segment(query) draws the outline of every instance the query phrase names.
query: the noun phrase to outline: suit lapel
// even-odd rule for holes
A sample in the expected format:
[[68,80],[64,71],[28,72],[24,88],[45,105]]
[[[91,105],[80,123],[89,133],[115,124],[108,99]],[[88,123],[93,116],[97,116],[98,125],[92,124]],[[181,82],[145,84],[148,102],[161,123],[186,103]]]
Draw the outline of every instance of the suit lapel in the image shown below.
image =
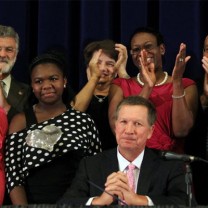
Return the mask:
[[21,100],[25,93],[24,89],[22,89],[19,85],[15,80],[15,79],[12,78],[11,83],[10,89],[9,92],[7,99],[10,104],[12,104],[13,107],[14,105],[14,107],[18,105],[20,100]]
[[141,167],[138,183],[137,188],[137,193],[140,194],[144,195],[148,193],[149,188],[152,174],[154,174],[154,170],[158,167],[158,156],[157,158],[150,149],[146,148],[145,151],[144,156]]
[[[119,169],[117,155],[117,148],[115,148],[111,150],[105,152],[105,156],[102,162],[102,168],[101,166],[102,172],[103,176],[102,174],[103,185],[104,185],[106,181],[108,176],[114,172],[117,172]],[[115,200],[112,204],[113,205],[118,205],[118,201]]]
[[117,149],[115,148],[111,150],[105,152],[105,157],[103,159],[102,164],[103,164],[101,168],[102,168],[103,177],[106,182],[106,179],[111,173],[116,172],[119,170],[118,165],[117,153]]

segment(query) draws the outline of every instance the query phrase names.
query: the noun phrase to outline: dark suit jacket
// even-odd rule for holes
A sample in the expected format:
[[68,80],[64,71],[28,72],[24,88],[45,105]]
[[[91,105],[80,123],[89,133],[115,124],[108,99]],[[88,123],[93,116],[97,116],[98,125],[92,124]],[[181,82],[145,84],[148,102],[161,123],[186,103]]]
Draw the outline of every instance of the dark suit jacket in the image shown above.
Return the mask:
[[[187,199],[186,191],[185,174],[183,169],[184,165],[182,162],[176,161],[167,161],[161,158],[159,151],[153,150],[147,148],[144,154],[144,158],[141,167],[137,190],[137,194],[146,195],[150,197],[155,205],[186,205]],[[88,179],[104,189],[104,183],[106,182],[107,176],[113,172],[118,171],[118,163],[116,149],[112,149],[91,157],[85,158],[80,162],[80,166],[71,186],[64,195],[59,201],[58,203],[65,204],[85,204],[90,197],[99,196],[103,192],[94,187],[88,183]]]
[[13,116],[18,113],[23,111],[27,106],[28,108],[28,100],[31,93],[31,90],[29,85],[23,83],[16,80],[12,77],[11,82],[11,84],[9,92],[7,99],[7,101],[11,106],[11,107],[8,113],[8,117],[7,115],[9,122],[10,122]]

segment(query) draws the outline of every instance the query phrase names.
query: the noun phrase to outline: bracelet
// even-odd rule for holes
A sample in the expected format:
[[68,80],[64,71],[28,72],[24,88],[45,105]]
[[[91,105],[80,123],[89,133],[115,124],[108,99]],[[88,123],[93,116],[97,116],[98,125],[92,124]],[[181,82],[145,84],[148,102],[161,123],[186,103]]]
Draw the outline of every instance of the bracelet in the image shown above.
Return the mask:
[[184,90],[184,92],[183,95],[178,96],[172,95],[172,98],[175,99],[179,99],[185,97],[186,94]]

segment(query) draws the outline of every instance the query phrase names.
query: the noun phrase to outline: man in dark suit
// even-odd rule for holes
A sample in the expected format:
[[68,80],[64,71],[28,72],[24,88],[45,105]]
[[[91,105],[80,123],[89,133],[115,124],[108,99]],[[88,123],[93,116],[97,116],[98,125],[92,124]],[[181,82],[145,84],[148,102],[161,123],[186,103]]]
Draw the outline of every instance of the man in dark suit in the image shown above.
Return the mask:
[[4,109],[7,113],[7,117],[9,121],[10,122],[13,116],[17,113],[23,111],[23,109],[27,107],[28,102],[28,98],[30,94],[30,88],[29,86],[14,79],[11,75],[11,71],[16,61],[17,56],[19,48],[19,37],[15,30],[12,28],[13,27],[0,25],[0,82],[1,80],[0,89],[0,107],[4,108]]
[[[65,193],[58,203],[64,204],[101,205],[112,205],[115,201],[115,195],[127,205],[140,205],[144,206],[151,205],[186,205],[187,199],[185,178],[185,174],[183,168],[183,163],[176,161],[167,161],[161,158],[159,151],[146,148],[146,141],[151,137],[154,127],[154,123],[156,119],[156,110],[150,101],[142,97],[137,96],[125,98],[118,106],[115,115],[116,119],[115,124],[115,133],[118,146],[117,149],[109,150],[92,157],[85,158],[81,161],[79,169],[70,188]],[[134,174],[134,188],[131,187],[130,179],[127,178],[128,167],[129,163],[135,165]]]

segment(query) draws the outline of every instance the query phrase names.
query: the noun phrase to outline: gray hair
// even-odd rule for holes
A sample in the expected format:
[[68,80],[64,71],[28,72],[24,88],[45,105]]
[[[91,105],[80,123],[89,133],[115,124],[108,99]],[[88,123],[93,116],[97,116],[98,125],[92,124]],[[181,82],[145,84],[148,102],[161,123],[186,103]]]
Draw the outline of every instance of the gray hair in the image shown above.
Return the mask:
[[8,26],[0,25],[0,38],[9,37],[14,38],[16,43],[17,51],[19,50],[19,36],[17,32],[10,26]]
[[155,122],[156,120],[156,111],[155,107],[149,100],[144,98],[140,96],[130,96],[125,98],[118,104],[118,105],[116,109],[115,116],[116,120],[118,119],[118,115],[120,110],[122,106],[143,106],[147,108],[148,112],[148,122],[151,127]]

